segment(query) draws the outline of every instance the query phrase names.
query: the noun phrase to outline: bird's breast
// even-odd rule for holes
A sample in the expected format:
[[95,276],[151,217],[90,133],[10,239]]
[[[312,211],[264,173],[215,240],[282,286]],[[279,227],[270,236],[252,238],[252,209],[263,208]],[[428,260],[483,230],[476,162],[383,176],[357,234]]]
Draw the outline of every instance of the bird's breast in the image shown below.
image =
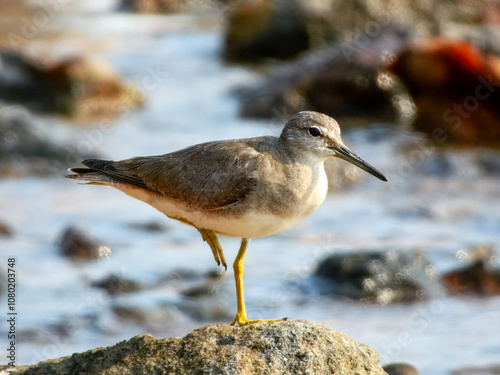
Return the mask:
[[319,164],[312,167],[306,165],[290,166],[289,170],[283,170],[276,174],[266,174],[270,178],[262,182],[254,193],[252,209],[242,215],[246,222],[254,222],[260,229],[261,235],[255,235],[249,238],[266,236],[289,229],[316,210],[322,204],[326,197],[328,188],[328,183],[323,164]]

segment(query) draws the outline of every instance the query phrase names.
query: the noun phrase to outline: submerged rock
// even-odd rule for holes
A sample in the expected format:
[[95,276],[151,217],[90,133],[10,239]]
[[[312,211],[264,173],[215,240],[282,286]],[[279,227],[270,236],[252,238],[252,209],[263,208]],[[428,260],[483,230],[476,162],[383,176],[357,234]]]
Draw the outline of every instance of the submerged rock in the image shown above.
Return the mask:
[[59,245],[62,254],[70,258],[81,259],[94,259],[107,258],[110,256],[111,252],[108,247],[100,245],[99,241],[91,236],[84,229],[77,227],[69,227],[63,231],[60,237]]
[[168,225],[163,222],[157,221],[152,221],[148,222],[135,222],[127,223],[128,226],[134,229],[147,232],[165,232],[169,230],[169,229]]
[[145,287],[141,282],[135,280],[129,279],[113,274],[101,280],[90,283],[92,287],[100,288],[104,290],[110,294],[110,295],[114,295],[139,291]]
[[376,252],[349,254],[332,254],[318,264],[315,274],[330,282],[327,286],[322,286],[322,293],[336,295],[358,300],[364,303],[371,303],[386,304],[404,302],[415,302],[437,294],[442,290],[437,272],[421,252],[413,251],[399,251],[392,250],[385,252]]
[[376,352],[366,345],[353,341],[346,335],[323,325],[303,320],[253,325],[241,327],[233,327],[222,324],[213,324],[196,330],[182,338],[157,339],[149,335],[142,335],[106,348],[100,348],[62,358],[47,361],[31,366],[22,366],[17,369],[15,375],[58,375],[78,373],[89,373],[97,375],[126,374],[225,374],[229,375],[300,374],[361,374],[384,375]]

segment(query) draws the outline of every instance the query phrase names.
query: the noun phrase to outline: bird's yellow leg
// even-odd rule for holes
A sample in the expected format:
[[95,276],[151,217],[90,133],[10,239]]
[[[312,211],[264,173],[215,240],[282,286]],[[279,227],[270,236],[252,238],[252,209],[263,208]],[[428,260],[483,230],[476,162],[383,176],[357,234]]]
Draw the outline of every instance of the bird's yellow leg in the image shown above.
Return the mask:
[[244,238],[243,237],[241,245],[236,258],[233,265],[235,281],[236,285],[237,305],[237,313],[231,324],[233,327],[237,322],[239,326],[263,322],[275,322],[287,320],[287,318],[276,319],[270,320],[250,320],[247,318],[244,300],[243,282],[244,264],[244,260],[249,240]]
[[222,248],[216,234],[212,231],[203,229],[198,229],[198,230],[202,236],[203,240],[208,243],[212,251],[215,260],[218,266],[222,264],[227,272],[227,264],[223,252]]

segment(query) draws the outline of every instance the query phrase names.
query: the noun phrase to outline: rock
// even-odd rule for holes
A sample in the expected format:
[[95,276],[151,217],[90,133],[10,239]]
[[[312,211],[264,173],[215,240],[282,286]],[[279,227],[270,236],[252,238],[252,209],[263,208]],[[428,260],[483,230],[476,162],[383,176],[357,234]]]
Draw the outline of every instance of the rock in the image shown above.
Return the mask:
[[443,277],[443,281],[450,293],[457,295],[476,295],[485,296],[500,295],[500,271],[498,270],[491,269],[485,259],[477,259],[470,265],[461,269],[446,273]]
[[84,230],[78,227],[69,227],[63,231],[60,237],[59,245],[62,254],[69,258],[82,259],[98,259],[107,258],[111,255],[111,251],[108,247],[100,245],[98,240],[92,237]]
[[440,281],[436,271],[422,253],[415,251],[403,251],[389,250],[391,251],[334,254],[321,261],[315,271],[315,275],[319,276],[329,282],[327,285],[321,285],[321,293],[336,295],[358,300],[364,303],[377,303],[383,305],[393,303],[418,301],[436,295],[441,292]]
[[39,67],[36,63],[21,55],[7,49],[0,49],[0,99],[10,103],[15,103],[22,104],[32,110],[42,112],[53,112],[68,113],[71,104],[70,97],[71,85],[68,77],[61,76],[56,79]]
[[432,175],[441,177],[456,178],[462,178],[466,176],[473,178],[489,178],[500,175],[500,152],[492,149],[483,148],[459,149],[446,148],[430,154],[428,158],[424,159],[419,167],[419,172],[423,175],[427,176]]
[[51,140],[49,131],[45,129],[42,123],[23,107],[0,104],[0,175],[9,175],[14,176],[28,174],[37,174],[41,175],[54,174],[60,175],[71,163],[93,155],[83,154],[71,147],[66,147],[56,144]]
[[206,283],[208,284],[197,285],[186,289],[181,291],[180,293],[185,297],[192,298],[197,298],[201,297],[214,295],[216,292],[216,286],[212,283]]
[[185,12],[189,5],[188,2],[181,0],[121,0],[118,5],[118,9],[122,11],[134,12],[141,13],[163,13],[167,14]]
[[500,100],[500,58],[484,54],[470,43],[440,38],[431,38],[413,45],[401,52],[389,69],[395,73],[406,87],[413,99],[417,109],[417,113],[414,123],[416,129],[425,133],[437,144],[459,144],[469,146],[500,144],[500,108],[498,104]]
[[468,367],[461,369],[452,371],[450,375],[500,375],[500,364],[496,364],[498,365],[483,366],[479,367]]
[[139,91],[124,83],[107,63],[96,58],[78,56],[66,58],[62,60],[43,64],[42,63],[8,50],[0,50],[0,99],[10,103],[16,103],[21,104],[34,111],[45,113],[58,113],[70,116],[83,121],[110,119],[128,110],[142,105],[142,96]]
[[0,222],[0,237],[11,237],[13,233],[13,231],[11,227],[5,223],[1,221]]
[[228,60],[235,61],[255,62],[271,58],[286,59],[294,57],[299,53],[312,48],[317,48],[329,42],[354,43],[363,49],[366,41],[374,37],[387,25],[399,25],[415,30],[420,36],[440,35],[453,30],[456,25],[476,25],[490,21],[493,14],[499,15],[494,0],[478,2],[443,0],[434,1],[431,6],[421,2],[394,2],[390,0],[375,1],[363,0],[353,2],[294,0],[247,0],[231,1],[225,0],[220,13],[227,15],[227,23],[224,55]]
[[395,364],[391,364],[383,366],[383,370],[388,374],[386,375],[419,375],[419,373],[416,368],[411,365],[403,363],[393,363]]
[[135,229],[148,232],[164,232],[168,231],[168,227],[165,223],[156,221],[152,221],[150,222],[140,222],[128,223],[128,226]]
[[294,113],[304,110],[312,110],[328,114],[345,123],[345,118],[363,118],[367,116],[391,120],[396,117],[396,111],[392,103],[391,82],[389,77],[380,74],[388,59],[406,43],[407,33],[394,28],[387,28],[370,40],[361,48],[355,45],[334,45],[305,54],[295,62],[279,66],[266,77],[262,85],[242,92],[242,104],[240,112],[243,117],[269,118],[288,117],[288,113]]
[[99,281],[92,282],[90,286],[103,289],[111,295],[134,292],[141,290],[144,286],[142,283],[134,280],[124,278],[113,274]]
[[300,320],[286,322],[250,325],[242,327],[233,327],[223,324],[213,324],[196,330],[182,338],[157,339],[150,335],[141,335],[107,348],[100,348],[62,358],[47,361],[31,366],[22,366],[16,369],[15,375],[62,375],[77,373],[85,373],[99,375],[126,374],[232,374],[248,375],[271,374],[347,374],[386,374],[380,366],[377,353],[366,345],[353,341],[346,335],[335,331],[321,324]]
[[485,176],[500,175],[500,152],[496,150],[484,149],[479,149],[476,155],[476,162],[478,166],[484,174]]
[[146,301],[143,297],[144,303],[142,304],[133,303],[137,301],[121,301],[112,305],[112,310],[120,322],[125,322],[142,326],[159,328],[160,330],[166,323],[171,325],[176,323],[180,325],[185,324],[186,320],[186,313],[182,311],[174,304],[166,302],[162,303],[153,303]]
[[225,38],[224,58],[229,61],[243,61],[257,62],[261,60],[270,58],[285,59],[293,57],[311,47],[311,38],[308,32],[304,12],[297,0],[244,0],[237,3],[229,12]]

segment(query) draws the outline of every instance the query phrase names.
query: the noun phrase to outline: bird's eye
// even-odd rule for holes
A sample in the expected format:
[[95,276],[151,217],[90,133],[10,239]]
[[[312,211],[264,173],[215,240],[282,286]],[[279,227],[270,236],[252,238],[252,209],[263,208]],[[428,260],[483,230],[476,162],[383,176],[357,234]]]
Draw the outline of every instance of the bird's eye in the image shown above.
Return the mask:
[[321,129],[315,126],[313,126],[308,129],[309,136],[310,134],[313,137],[318,137],[322,135]]

